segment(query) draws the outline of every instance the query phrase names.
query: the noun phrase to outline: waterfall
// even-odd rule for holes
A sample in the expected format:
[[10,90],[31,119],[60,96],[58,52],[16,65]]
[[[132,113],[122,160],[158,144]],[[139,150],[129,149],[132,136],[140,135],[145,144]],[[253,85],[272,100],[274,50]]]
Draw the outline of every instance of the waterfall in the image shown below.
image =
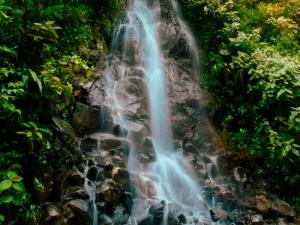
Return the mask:
[[[168,224],[171,219],[170,215],[184,213],[188,224],[210,223],[208,212],[201,194],[201,188],[192,175],[186,165],[182,150],[176,150],[173,146],[168,98],[168,87],[166,69],[166,61],[161,46],[159,30],[161,8],[158,1],[134,0],[130,2],[126,21],[117,28],[114,35],[112,57],[107,66],[106,72],[107,86],[107,96],[106,103],[114,113],[113,120],[128,130],[128,137],[131,141],[132,146],[129,157],[128,168],[131,173],[135,191],[135,198],[131,218],[134,223],[139,223],[146,216],[152,213],[152,219],[159,217],[153,210],[154,205],[159,205],[163,212],[159,223]],[[132,114],[137,114],[139,109],[135,102],[139,100],[139,93],[134,96],[128,94],[128,90],[134,76],[135,82],[142,80],[145,87],[147,98],[148,119],[144,124],[131,121]],[[175,16],[174,20],[177,20],[180,31],[184,33],[190,49],[191,55],[196,63],[199,59],[195,42],[182,20]],[[145,140],[152,143],[154,159],[142,162],[140,153]],[[175,15],[178,9],[174,1],[170,1],[170,5]],[[150,131],[147,133],[148,126]]]

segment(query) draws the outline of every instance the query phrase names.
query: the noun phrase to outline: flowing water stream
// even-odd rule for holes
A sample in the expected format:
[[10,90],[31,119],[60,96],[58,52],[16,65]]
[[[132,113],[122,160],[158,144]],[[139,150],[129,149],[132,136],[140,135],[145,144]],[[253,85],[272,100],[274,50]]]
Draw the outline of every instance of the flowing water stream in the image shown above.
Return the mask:
[[[262,193],[259,186],[255,187],[250,183],[254,180],[248,169],[249,160],[227,150],[222,138],[208,118],[211,100],[201,87],[200,52],[191,32],[180,16],[180,9],[175,0],[127,0],[127,9],[121,24],[115,30],[112,42],[112,52],[107,58],[105,64],[100,63],[95,73],[104,75],[80,88],[81,96],[76,103],[76,109],[73,115],[73,124],[79,129],[74,154],[84,163],[79,163],[67,172],[60,185],[62,201],[58,203],[58,207],[47,203],[48,216],[45,224],[112,225],[225,225],[262,224],[264,215],[258,214],[265,207],[259,208],[259,201],[267,201],[263,195],[252,196],[253,193]],[[55,119],[58,128],[69,135],[69,127],[64,128],[63,121]],[[295,213],[291,208],[291,215]]]
[[[187,219],[186,223],[193,224],[210,223],[208,212],[201,194],[201,188],[192,175],[187,167],[182,151],[174,151],[171,128],[167,88],[167,81],[164,55],[161,48],[159,29],[161,10],[160,4],[156,1],[152,2],[144,0],[135,0],[130,2],[127,17],[126,23],[120,25],[115,34],[113,44],[113,50],[114,58],[107,67],[107,86],[108,92],[107,105],[114,105],[115,117],[116,122],[129,131],[128,136],[132,142],[132,147],[128,162],[129,171],[131,172],[134,189],[136,194],[132,211],[131,223],[136,223],[149,213],[155,204],[160,204],[163,216],[161,222],[166,225],[170,222],[170,214],[181,211],[186,215]],[[147,97],[147,105],[150,121],[148,125],[150,129],[148,139],[152,141],[154,159],[152,161],[145,163],[140,160],[138,153],[140,147],[136,143],[135,129],[140,129],[133,126],[128,118],[128,110],[126,106],[132,97],[122,92],[122,88],[115,83],[116,76],[123,78],[128,82],[129,71],[140,71],[145,84],[144,84]],[[173,0],[170,4],[176,17],[170,19],[179,21],[179,30],[184,33],[190,51],[191,61],[198,62],[198,52],[194,41],[185,24],[176,14],[178,10],[176,4]],[[118,59],[115,55],[119,55]]]

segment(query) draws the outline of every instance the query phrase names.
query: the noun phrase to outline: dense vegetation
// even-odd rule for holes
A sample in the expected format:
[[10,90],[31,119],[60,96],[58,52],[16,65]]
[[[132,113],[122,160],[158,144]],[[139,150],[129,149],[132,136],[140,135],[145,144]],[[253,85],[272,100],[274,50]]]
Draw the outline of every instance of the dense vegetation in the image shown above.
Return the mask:
[[34,197],[36,192],[42,192],[44,188],[45,175],[60,163],[66,163],[64,156],[59,147],[59,141],[55,132],[52,119],[54,117],[63,118],[69,121],[75,94],[73,85],[91,79],[93,70],[99,60],[99,54],[105,51],[105,39],[109,42],[114,23],[121,8],[120,1],[116,0],[99,1],[89,0],[74,0],[70,1],[52,0],[24,0],[20,1],[0,0],[0,122],[1,126],[0,133],[1,137],[0,154],[0,223],[12,221],[16,224],[22,224],[30,222],[34,224],[39,215],[38,199]]
[[[16,224],[35,223],[39,216],[39,202],[45,200],[35,197],[45,189],[45,184],[56,172],[52,169],[68,162],[59,146],[61,141],[55,133],[53,118],[61,118],[66,121],[70,120],[74,104],[74,98],[77,94],[76,85],[94,78],[93,72],[111,37],[116,20],[121,8],[120,0],[73,0],[69,1],[55,0],[24,0],[20,1],[0,0],[0,133],[1,137],[0,154],[0,224],[12,221]],[[215,106],[214,121],[228,133],[229,140],[237,150],[248,152],[257,162],[257,172],[269,180],[270,188],[293,201],[300,209],[300,54],[300,2],[296,0],[271,0],[259,1],[237,0],[233,1],[205,0],[180,0],[186,17],[193,26],[205,52],[204,81],[205,86],[215,97]]]
[[272,190],[282,194],[291,200],[300,208],[300,153],[300,54],[300,2],[296,0],[233,0],[226,1],[212,0],[181,0],[185,16],[193,25],[206,55],[202,58],[205,62],[204,69],[204,85],[216,98],[214,118],[218,125],[228,132],[229,141],[234,144],[235,149],[248,152],[256,160],[258,168],[257,172],[265,177],[268,181]]

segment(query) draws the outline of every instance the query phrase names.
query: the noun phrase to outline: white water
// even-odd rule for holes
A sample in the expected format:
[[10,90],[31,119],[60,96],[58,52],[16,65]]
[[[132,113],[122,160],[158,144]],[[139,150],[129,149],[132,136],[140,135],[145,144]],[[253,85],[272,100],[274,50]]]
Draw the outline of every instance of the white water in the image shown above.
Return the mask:
[[[164,211],[164,224],[168,225],[168,213],[173,209],[182,210],[187,217],[189,224],[194,224],[202,222],[210,222],[207,210],[201,195],[201,189],[197,183],[190,174],[185,165],[185,161],[182,152],[176,152],[172,144],[172,140],[169,111],[168,107],[167,86],[163,55],[160,47],[158,29],[160,8],[157,3],[150,7],[145,0],[133,0],[127,12],[127,23],[120,25],[115,34],[113,47],[117,49],[121,42],[122,57],[126,59],[129,47],[134,43],[134,53],[136,58],[135,67],[143,71],[146,81],[146,85],[149,101],[151,136],[155,152],[156,158],[152,163],[146,164],[139,162],[134,146],[131,151],[128,164],[129,169],[134,178],[135,187],[137,195],[132,213],[132,218],[135,224],[143,214],[147,214],[149,208],[153,202],[159,202],[164,201],[166,204]],[[110,104],[114,104],[117,111],[115,119],[124,126],[128,126],[127,118],[124,115],[125,108],[119,102],[115,93],[117,88],[112,81],[113,74],[108,69],[108,85],[110,100]],[[195,48],[195,44],[184,23],[179,19],[179,24],[184,31],[188,33],[187,38],[191,43],[191,48]],[[124,76],[127,65],[120,63],[119,68],[121,68],[119,72]],[[198,60],[198,54],[192,56]],[[173,7],[177,7],[173,0]],[[194,49],[196,53],[198,49]],[[124,40],[121,40],[121,35]]]
[[85,191],[89,194],[89,201],[91,202],[91,206],[89,207],[93,208],[89,211],[91,211],[91,218],[92,224],[90,225],[98,225],[98,212],[96,204],[96,184],[89,182],[89,179],[87,178],[88,168],[89,170],[88,161],[87,164],[84,170],[84,187]]

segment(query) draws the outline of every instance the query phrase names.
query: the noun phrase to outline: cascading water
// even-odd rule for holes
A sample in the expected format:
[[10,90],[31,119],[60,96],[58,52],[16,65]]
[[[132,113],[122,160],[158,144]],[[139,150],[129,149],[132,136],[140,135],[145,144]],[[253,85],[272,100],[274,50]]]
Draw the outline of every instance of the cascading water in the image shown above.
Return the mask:
[[[132,222],[137,223],[143,216],[148,214],[154,204],[161,204],[163,208],[163,215],[161,219],[164,225],[169,224],[170,214],[184,212],[187,218],[186,223],[193,224],[204,222],[209,223],[208,211],[205,206],[204,201],[201,195],[201,189],[189,172],[182,152],[174,150],[172,140],[167,93],[167,84],[165,70],[165,63],[159,40],[158,27],[159,22],[160,8],[157,2],[148,3],[142,0],[135,0],[129,3],[129,8],[127,12],[127,22],[120,25],[115,34],[113,44],[113,48],[115,56],[119,53],[118,59],[113,59],[107,67],[107,105],[114,105],[114,109],[115,113],[114,120],[129,131],[128,136],[132,142],[132,147],[129,158],[128,167],[132,175],[133,181],[135,185],[136,195],[132,212]],[[140,161],[138,153],[141,146],[137,144],[135,131],[136,127],[131,127],[126,105],[135,105],[128,102],[135,102],[121,90],[123,89],[114,84],[114,80],[116,76],[120,77],[128,82],[129,73],[133,70],[142,72],[148,96],[148,105],[150,117],[150,138],[152,142],[155,155],[151,162],[145,163]],[[183,22],[180,19],[179,24],[181,29],[187,32]],[[191,48],[195,47],[191,36],[189,33],[187,37],[191,43]],[[195,50],[192,55],[198,60],[198,55]],[[173,3],[173,8],[177,5]]]

